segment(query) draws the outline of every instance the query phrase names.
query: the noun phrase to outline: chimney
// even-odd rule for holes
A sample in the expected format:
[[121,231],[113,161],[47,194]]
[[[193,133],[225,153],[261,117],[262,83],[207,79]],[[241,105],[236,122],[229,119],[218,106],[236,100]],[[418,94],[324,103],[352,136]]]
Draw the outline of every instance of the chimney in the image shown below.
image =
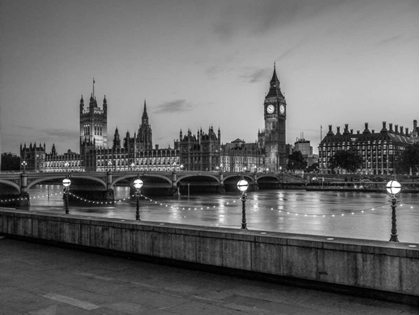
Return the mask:
[[416,131],[417,127],[417,120],[414,120],[413,123],[413,131]]
[[328,130],[327,136],[334,135],[334,133],[332,131],[332,125],[327,126],[329,127],[329,132]]
[[353,129],[352,130],[351,128],[350,133],[353,134]]
[[389,123],[389,131],[392,132],[393,132],[393,124],[391,123]]
[[381,132],[382,133],[386,132],[387,131],[386,126],[386,122],[384,121],[382,122],[383,126]]
[[365,131],[364,129],[363,134],[369,134],[370,132],[368,128],[368,124],[366,121],[365,126]]
[[376,130],[372,129],[372,133],[375,133],[375,131]]
[[395,133],[399,134],[398,133],[398,125],[395,125]]
[[350,133],[348,128],[348,124],[345,124],[345,126],[343,134],[345,134],[346,135]]
[[357,134],[360,134],[360,130],[357,130]]
[[406,136],[409,136],[409,128],[405,128],[406,132],[405,133]]
[[340,127],[337,127],[337,131],[336,135],[340,135]]
[[400,134],[403,135],[404,133],[404,131],[403,128],[404,130],[403,126],[400,126]]
[[157,144],[155,144],[155,149],[158,150],[159,149],[159,145]]

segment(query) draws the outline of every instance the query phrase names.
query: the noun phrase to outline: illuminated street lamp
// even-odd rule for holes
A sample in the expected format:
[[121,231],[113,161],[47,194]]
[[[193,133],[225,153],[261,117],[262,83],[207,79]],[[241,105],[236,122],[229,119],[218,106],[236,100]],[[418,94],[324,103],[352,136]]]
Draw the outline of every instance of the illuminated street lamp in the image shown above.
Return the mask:
[[391,196],[392,220],[391,236],[390,241],[393,242],[399,242],[397,232],[396,221],[396,203],[397,201],[396,196],[401,190],[401,185],[398,181],[394,180],[392,180],[387,183],[386,187],[387,193]]
[[66,169],[66,172],[68,172],[69,163],[67,162],[66,161],[64,165]]
[[245,208],[246,196],[246,192],[249,186],[248,182],[244,179],[242,179],[237,183],[237,187],[242,193],[241,199],[242,203],[242,222],[241,229],[247,229],[246,217]]
[[135,163],[133,163],[135,162],[131,163],[131,170],[132,172],[135,166]]
[[138,177],[135,181],[134,179],[134,186],[136,189],[136,220],[140,220],[139,205],[139,203],[140,191],[143,185],[143,181]]
[[24,161],[20,164],[23,166],[23,173],[25,173],[26,168],[27,164],[27,163],[28,162]]
[[71,183],[71,181],[68,177],[63,180],[64,191],[65,199],[65,214],[69,214],[68,203],[68,196]]
[[109,172],[110,171],[112,170],[112,161],[108,161]]

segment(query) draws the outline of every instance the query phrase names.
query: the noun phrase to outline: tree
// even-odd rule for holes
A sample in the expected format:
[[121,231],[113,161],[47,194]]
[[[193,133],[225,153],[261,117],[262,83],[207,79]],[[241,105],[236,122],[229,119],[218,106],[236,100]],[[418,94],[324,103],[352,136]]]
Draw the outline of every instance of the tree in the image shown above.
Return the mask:
[[301,152],[299,151],[295,151],[290,155],[288,157],[288,163],[287,165],[290,170],[305,169],[306,165],[307,167],[307,162],[305,161],[303,156]]
[[307,167],[305,171],[308,172],[317,172],[319,169],[319,163],[313,163],[312,165]]
[[409,173],[411,168],[412,172],[418,172],[419,170],[419,143],[417,142],[408,146],[407,146],[401,156],[399,166],[400,172]]
[[356,172],[362,165],[363,161],[363,157],[358,154],[357,150],[353,149],[348,149],[350,150],[338,150],[329,160],[329,166],[331,170],[333,170],[337,168],[340,168],[352,173]]
[[11,153],[3,153],[1,157],[1,171],[19,171],[20,169],[20,157],[17,156]]

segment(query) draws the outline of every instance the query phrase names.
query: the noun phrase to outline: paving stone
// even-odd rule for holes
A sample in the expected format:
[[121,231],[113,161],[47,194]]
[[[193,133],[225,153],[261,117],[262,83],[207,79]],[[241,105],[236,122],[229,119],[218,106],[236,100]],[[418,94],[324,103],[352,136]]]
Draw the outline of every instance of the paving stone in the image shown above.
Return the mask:
[[[0,241],[0,315],[27,314],[31,315],[70,314],[82,315],[86,314],[121,315],[139,314],[156,315],[192,314],[197,315],[215,314],[219,315],[242,314],[273,315],[348,315],[352,314],[383,315],[399,315],[418,314],[417,307],[314,290],[195,271],[113,257],[6,239]],[[83,306],[95,305],[96,308],[84,309]],[[59,295],[67,298],[50,299]]]

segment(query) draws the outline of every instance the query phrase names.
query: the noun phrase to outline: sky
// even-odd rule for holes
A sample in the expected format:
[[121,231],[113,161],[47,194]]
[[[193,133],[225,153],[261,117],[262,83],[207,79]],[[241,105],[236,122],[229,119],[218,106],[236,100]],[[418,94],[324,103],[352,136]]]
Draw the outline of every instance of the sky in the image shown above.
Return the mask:
[[45,143],[48,154],[54,142],[60,155],[69,149],[79,153],[79,102],[82,94],[86,102],[92,92],[92,80],[95,79],[95,95],[101,107],[104,94],[108,102],[108,137],[110,146],[116,126],[121,134],[138,132],[145,99],[153,136],[153,144],[171,148],[181,129],[184,135],[190,128],[194,134],[201,127],[206,133],[210,126],[221,130],[222,143],[228,143],[238,138],[251,142],[256,142],[258,130],[264,128],[263,105],[275,64],[281,87],[287,102],[287,143],[293,143],[302,136],[310,141],[316,153],[321,136],[325,136],[329,125],[343,129],[345,124],[355,131],[364,129],[364,123],[368,121],[370,129],[381,130],[383,121],[412,129],[414,119],[419,120],[419,4],[417,0],[199,0],[129,0],[0,0],[0,151],[19,154],[20,143]]

